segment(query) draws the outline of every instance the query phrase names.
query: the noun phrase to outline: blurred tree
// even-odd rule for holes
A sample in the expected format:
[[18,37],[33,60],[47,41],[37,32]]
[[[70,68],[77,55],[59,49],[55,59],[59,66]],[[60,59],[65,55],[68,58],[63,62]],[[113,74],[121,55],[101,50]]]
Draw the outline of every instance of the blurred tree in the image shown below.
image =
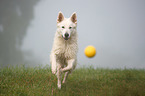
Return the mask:
[[34,17],[34,10],[33,12],[34,7],[37,3],[40,0],[0,0],[0,65],[3,66],[9,64],[9,65],[13,64],[20,63],[22,64],[24,60],[23,57],[23,53],[20,48],[22,44],[22,42],[26,34],[27,29],[30,24],[30,22]]

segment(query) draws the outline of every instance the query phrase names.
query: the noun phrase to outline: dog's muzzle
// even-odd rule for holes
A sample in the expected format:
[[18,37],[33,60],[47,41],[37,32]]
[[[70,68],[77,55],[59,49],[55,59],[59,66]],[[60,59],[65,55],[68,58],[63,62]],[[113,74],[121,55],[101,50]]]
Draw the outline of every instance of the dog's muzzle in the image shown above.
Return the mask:
[[70,36],[68,33],[65,33],[63,37],[65,40],[68,40]]

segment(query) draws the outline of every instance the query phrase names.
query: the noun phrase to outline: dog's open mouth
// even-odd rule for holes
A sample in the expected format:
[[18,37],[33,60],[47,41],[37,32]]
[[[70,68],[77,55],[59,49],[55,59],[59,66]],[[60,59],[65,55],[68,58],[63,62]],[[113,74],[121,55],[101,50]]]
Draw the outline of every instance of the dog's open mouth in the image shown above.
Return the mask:
[[70,39],[68,37],[64,37],[65,41],[66,40]]
[[62,36],[62,38],[64,38],[66,40],[70,39],[69,38],[69,37]]

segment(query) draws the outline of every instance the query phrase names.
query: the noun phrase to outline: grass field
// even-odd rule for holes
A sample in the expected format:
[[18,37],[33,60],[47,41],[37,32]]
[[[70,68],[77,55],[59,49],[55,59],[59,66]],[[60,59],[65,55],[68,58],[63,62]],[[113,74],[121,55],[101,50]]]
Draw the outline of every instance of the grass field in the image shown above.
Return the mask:
[[118,69],[105,69],[81,68],[77,69],[70,75],[69,76],[66,83],[62,85],[62,89],[60,91],[57,87],[57,79],[55,75],[51,74],[51,69],[47,66],[43,68],[38,67],[32,68],[27,67],[26,69],[23,65],[23,67],[19,67],[1,68],[0,71],[0,96],[145,96],[145,70],[125,69],[124,70]]

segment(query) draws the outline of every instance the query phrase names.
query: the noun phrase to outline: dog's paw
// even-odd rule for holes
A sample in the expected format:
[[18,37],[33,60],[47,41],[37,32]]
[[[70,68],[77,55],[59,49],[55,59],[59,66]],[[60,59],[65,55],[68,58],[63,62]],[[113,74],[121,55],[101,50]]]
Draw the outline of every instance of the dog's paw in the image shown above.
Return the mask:
[[56,70],[52,70],[52,74],[56,74]]
[[65,80],[63,80],[62,82],[64,85],[65,81]]
[[58,84],[58,89],[61,89],[61,84]]

